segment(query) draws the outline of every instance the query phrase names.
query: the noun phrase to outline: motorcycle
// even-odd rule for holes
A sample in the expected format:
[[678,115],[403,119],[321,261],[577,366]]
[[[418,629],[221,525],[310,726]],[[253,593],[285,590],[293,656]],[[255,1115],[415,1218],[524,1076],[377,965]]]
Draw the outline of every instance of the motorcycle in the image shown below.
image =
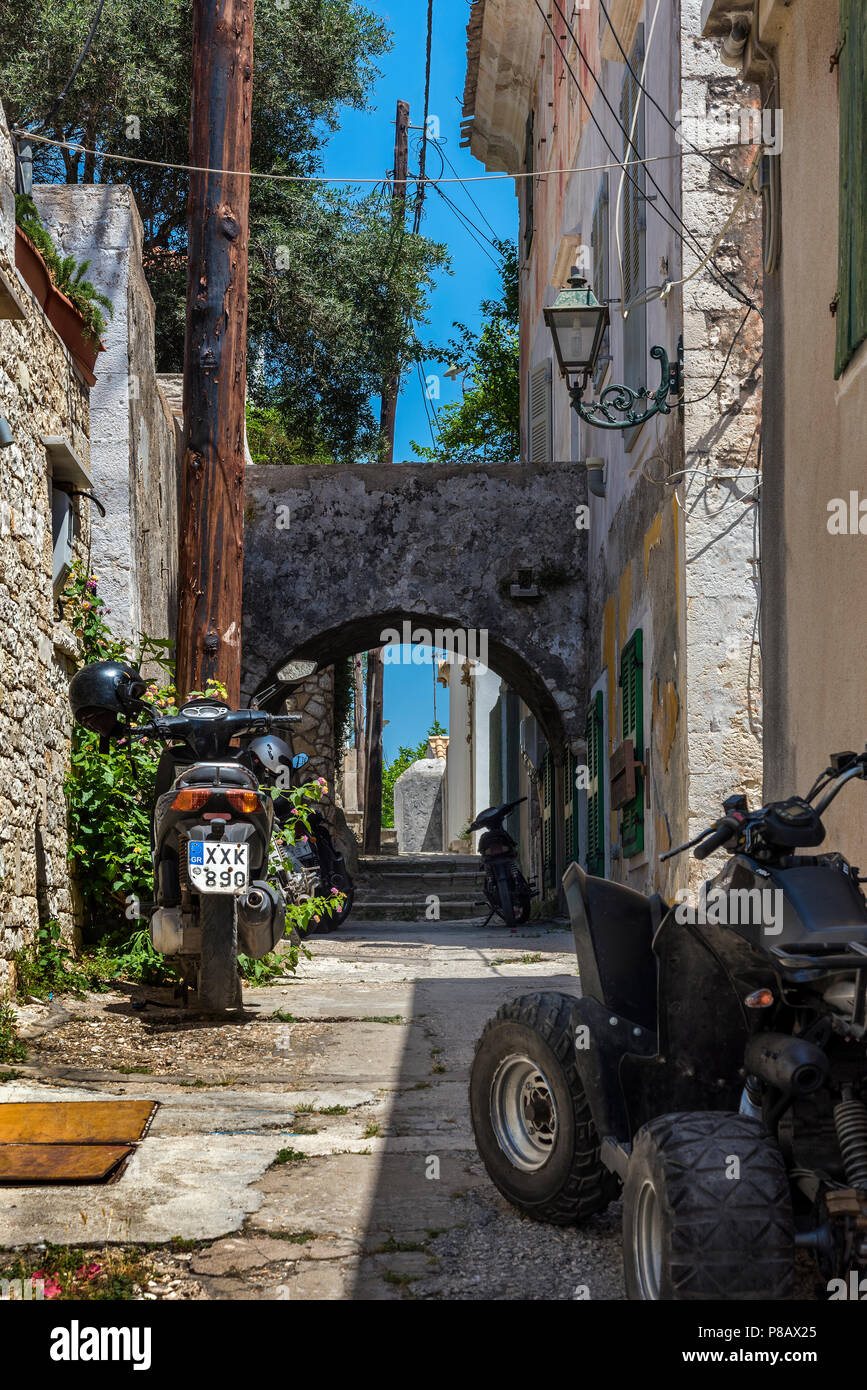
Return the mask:
[[627,1295],[633,1300],[791,1299],[796,1248],[812,1251],[828,1291],[847,1287],[867,1266],[867,907],[859,873],[839,852],[804,854],[824,842],[823,813],[849,781],[867,778],[867,753],[836,753],[808,794],[750,809],[746,796],[729,797],[720,820],[662,858],[692,849],[697,860],[724,849],[729,857],[692,904],[680,893],[674,906],[569,866],[564,876],[583,997],[545,991],[510,1002],[489,1022],[477,1046],[470,1087],[472,1118],[480,1155],[499,1190],[527,1214],[558,1225],[582,1222],[623,1196],[623,1256]]
[[[308,924],[308,934],[333,932],[347,919],[352,909],[354,886],[343,856],[335,845],[326,815],[314,805],[305,812],[308,825],[304,833],[292,843],[281,840],[276,846],[277,876],[286,875],[283,881],[295,901],[330,895],[333,889],[340,895],[340,904],[331,914],[320,914],[320,921]],[[309,761],[307,754],[302,753],[292,756],[279,739],[261,739],[250,745],[262,783],[280,787],[291,785],[293,772],[299,772]],[[277,796],[274,803],[275,817],[281,828],[288,824],[293,815],[292,803],[287,796]]]
[[483,810],[469,827],[470,831],[484,831],[478,844],[483,863],[485,899],[490,909],[484,928],[496,914],[510,927],[525,923],[529,917],[532,899],[537,890],[526,880],[519,867],[517,859],[517,845],[505,829],[503,823],[506,817],[528,798],[522,797],[517,800]]
[[257,709],[234,710],[218,699],[192,699],[182,706],[176,716],[163,716],[143,699],[147,687],[137,668],[125,662],[103,661],[84,666],[70,681],[69,696],[75,721],[100,735],[100,750],[107,753],[111,739],[158,739],[162,744],[152,816],[152,843],[155,898],[149,931],[154,949],[179,961],[184,999],[190,986],[196,989],[198,1007],[213,1013],[242,1007],[242,994],[237,958],[241,952],[259,960],[273,950],[284,935],[286,898],[283,888],[267,882],[274,821],[273,797],[260,788],[250,747],[257,736],[292,726],[300,715],[274,715]]

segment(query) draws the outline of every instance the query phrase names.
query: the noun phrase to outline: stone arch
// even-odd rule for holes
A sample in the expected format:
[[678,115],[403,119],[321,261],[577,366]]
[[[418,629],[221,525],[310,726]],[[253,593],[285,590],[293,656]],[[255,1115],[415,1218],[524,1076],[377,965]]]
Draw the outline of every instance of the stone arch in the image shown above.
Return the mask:
[[281,662],[292,656],[308,656],[326,664],[381,643],[384,631],[404,624],[486,634],[489,667],[508,681],[538,718],[557,761],[582,739],[586,698],[585,668],[587,560],[587,534],[576,526],[576,508],[586,500],[584,472],[559,464],[534,466],[491,464],[449,466],[406,464],[390,466],[323,467],[259,466],[247,470],[242,688],[248,695],[267,684]]

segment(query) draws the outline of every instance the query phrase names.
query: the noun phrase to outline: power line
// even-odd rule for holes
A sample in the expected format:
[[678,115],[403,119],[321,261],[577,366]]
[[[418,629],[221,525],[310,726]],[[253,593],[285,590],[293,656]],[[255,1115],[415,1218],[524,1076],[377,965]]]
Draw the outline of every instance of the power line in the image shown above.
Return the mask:
[[[90,48],[93,39],[104,7],[104,0],[99,0],[99,2],[82,50],[70,76],[60,94],[55,100],[45,118],[39,125],[44,128],[49,123],[67,96]],[[32,132],[20,132],[35,138]]]
[[[461,210],[442,190],[437,184],[431,186],[454,213],[479,248],[495,266],[499,267],[499,261],[490,252],[482,239],[485,235],[479,231]],[[484,238],[485,242],[490,239]],[[488,243],[493,246],[493,242]]]
[[[627,68],[638,86],[667,124],[691,150],[706,159],[707,163],[731,182],[740,186],[740,179],[708,157],[705,152],[684,137],[682,133],[671,120],[663,107],[643,84],[631,64],[603,0],[599,0],[600,7]],[[554,0],[554,4],[562,17],[571,36],[575,38],[574,32],[559,4]]]
[[[36,134],[25,129],[17,128],[11,134],[56,148],[92,155],[104,160],[189,173],[199,173],[285,182],[324,184],[365,185],[379,185],[382,177],[285,174],[274,171],[234,170],[208,166],[198,166],[120,154],[87,146],[78,142],[59,140]],[[530,172],[525,170],[511,173],[490,173],[481,175],[431,179],[425,177],[423,181],[427,187],[446,184],[490,183],[503,180],[516,181],[528,178],[543,178],[584,173],[602,172],[682,158],[682,151],[625,161],[618,159],[613,163]],[[407,173],[407,182],[420,182],[420,176]],[[730,144],[708,147],[716,152],[730,148]]]
[[[469,199],[489,229],[493,237],[497,236],[496,230],[487,217],[468,189],[464,189]],[[457,174],[457,169],[446,153],[440,140],[436,144],[437,150],[441,157],[448,165],[452,169],[453,173]]]
[[[638,195],[654,209],[656,213],[681,241],[687,241],[700,257],[703,253],[702,248],[651,174],[647,170],[647,175],[659,196],[677,219],[679,227],[670,222],[655,204],[646,199],[637,181],[625,171],[632,164],[650,163],[650,159],[639,158],[632,161],[619,161],[616,167],[622,171]],[[584,93],[579,80],[539,0],[533,0],[547,27],[593,123],[599,132],[607,149],[616,157],[616,153]],[[575,39],[577,50],[603,101],[611,113],[627,144],[639,156],[633,141],[610,102],[598,78],[589,63],[583,50]],[[739,287],[714,265],[717,275],[722,277],[742,303],[752,303]]]

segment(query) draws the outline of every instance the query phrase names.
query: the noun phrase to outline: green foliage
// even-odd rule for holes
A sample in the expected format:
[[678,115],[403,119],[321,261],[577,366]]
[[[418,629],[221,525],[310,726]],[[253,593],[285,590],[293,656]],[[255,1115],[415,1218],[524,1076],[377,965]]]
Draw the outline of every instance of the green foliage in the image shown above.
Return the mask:
[[290,1148],[283,1148],[278,1151],[274,1161],[276,1165],[282,1165],[290,1162],[294,1163],[307,1161],[308,1157],[307,1153]]
[[[445,264],[445,249],[407,231],[383,190],[370,193],[256,179],[250,183],[249,333],[249,392],[256,408],[276,411],[282,425],[269,442],[280,445],[284,458],[349,461],[376,456],[380,447],[378,420],[371,406],[398,360],[414,355],[433,273]],[[364,109],[391,37],[381,19],[355,0],[262,0],[255,13],[251,162],[254,170],[315,176],[342,107]],[[45,134],[96,149],[177,164],[188,163],[192,0],[137,0],[136,5],[106,4],[89,53],[66,100],[53,115]],[[34,177],[40,181],[119,182],[131,185],[143,222],[143,249],[148,282],[156,304],[158,370],[180,370],[185,329],[187,176],[180,169],[147,167],[35,144]],[[6,0],[0,32],[0,87],[10,124],[23,126],[44,120],[79,55],[92,18],[90,0]]]
[[305,449],[299,440],[288,435],[284,418],[275,406],[257,406],[248,401],[246,408],[246,421],[248,445],[253,462],[258,464],[311,465],[330,465],[335,463],[334,456],[314,441],[313,450]]
[[428,739],[433,736],[446,734],[447,730],[436,720],[431,726],[426,737],[415,748],[400,746],[394,760],[390,762],[384,760],[382,775],[382,827],[387,828],[394,828],[394,785],[398,777],[415,762],[425,758],[427,753]]
[[87,1251],[81,1248],[49,1245],[32,1253],[6,1252],[0,1259],[0,1280],[34,1280],[44,1283],[43,1296],[46,1300],[71,1301],[114,1301],[135,1299],[153,1276],[152,1266],[147,1263],[141,1249],[105,1247],[97,1251]]
[[0,1004],[0,1062],[24,1061],[26,1057],[26,1047],[17,1035],[17,1019],[14,1010],[7,1004]]
[[498,244],[504,280],[504,291],[500,300],[482,302],[481,309],[488,319],[478,334],[459,322],[454,324],[460,335],[434,355],[434,359],[457,366],[463,374],[463,397],[460,402],[444,404],[438,411],[437,446],[425,447],[412,440],[412,446],[421,458],[436,461],[482,458],[516,460],[520,452],[518,272],[517,248],[512,242],[501,240]]
[[113,318],[113,306],[109,298],[98,290],[86,277],[91,261],[78,262],[73,255],[62,257],[49,233],[43,224],[37,208],[31,197],[24,195],[16,195],[15,203],[17,223],[42,254],[55,287],[67,296],[85,321],[86,334],[97,346],[107,325],[105,314]]

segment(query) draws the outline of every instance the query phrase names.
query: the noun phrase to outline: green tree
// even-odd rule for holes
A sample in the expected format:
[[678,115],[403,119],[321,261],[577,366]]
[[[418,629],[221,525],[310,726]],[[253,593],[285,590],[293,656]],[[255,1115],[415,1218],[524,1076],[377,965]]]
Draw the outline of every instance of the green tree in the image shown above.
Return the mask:
[[434,359],[458,367],[463,381],[463,400],[442,406],[438,412],[437,444],[431,448],[412,441],[412,446],[420,458],[444,462],[478,458],[516,460],[520,452],[518,258],[516,245],[512,241],[497,241],[503,276],[503,292],[499,300],[482,300],[481,309],[487,320],[478,333],[458,321],[454,326],[460,333],[434,355]]
[[[249,364],[251,398],[257,407],[276,410],[297,456],[329,454],[343,461],[374,456],[378,447],[377,417],[371,403],[396,360],[411,351],[416,324],[425,322],[426,297],[435,271],[446,263],[444,249],[404,230],[387,196],[256,179],[251,182]],[[0,29],[0,95],[12,126],[33,126],[57,141],[81,143],[96,154],[34,145],[34,179],[40,181],[129,183],[142,217],[145,266],[157,309],[158,369],[176,372],[181,366],[185,323],[187,175],[181,170],[117,163],[105,151],[176,164],[188,163],[192,0],[139,0],[133,5],[107,0],[90,49],[66,99],[53,109],[77,61],[92,19],[93,0],[7,0]],[[310,177],[321,171],[323,147],[338,124],[341,107],[363,108],[391,37],[380,19],[352,0],[258,0],[255,25],[252,136],[252,169]]]

